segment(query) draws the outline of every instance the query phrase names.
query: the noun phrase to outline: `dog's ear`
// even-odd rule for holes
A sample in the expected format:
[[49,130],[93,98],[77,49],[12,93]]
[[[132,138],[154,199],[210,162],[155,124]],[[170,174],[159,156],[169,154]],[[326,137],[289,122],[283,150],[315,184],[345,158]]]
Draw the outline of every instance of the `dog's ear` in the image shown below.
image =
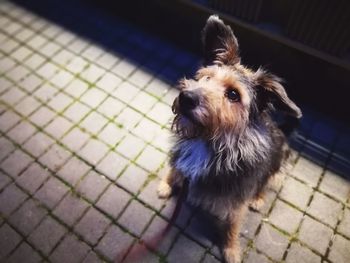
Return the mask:
[[272,74],[259,69],[256,74],[257,76],[257,86],[258,100],[260,100],[260,104],[262,107],[266,107],[270,104],[272,104],[274,108],[283,112],[286,114],[296,118],[302,118],[302,113],[300,109],[288,96],[284,88],[281,84],[282,80],[276,76]]
[[204,51],[205,65],[214,64],[234,64],[240,62],[238,43],[236,38],[233,33],[232,29],[221,20],[215,15],[211,15],[208,19],[204,28],[202,32],[202,42]]

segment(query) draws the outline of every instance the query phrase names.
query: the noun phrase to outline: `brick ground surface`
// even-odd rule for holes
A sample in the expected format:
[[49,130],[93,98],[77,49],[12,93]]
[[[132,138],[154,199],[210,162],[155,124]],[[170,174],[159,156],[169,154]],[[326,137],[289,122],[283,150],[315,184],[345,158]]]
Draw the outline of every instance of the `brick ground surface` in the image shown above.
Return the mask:
[[[178,92],[173,85],[180,76],[190,76],[199,64],[199,58],[116,17],[112,17],[78,2],[62,4],[58,1],[38,1],[23,1],[23,5],[8,1],[0,1],[0,262],[115,262],[123,257],[132,262],[221,262],[222,256],[210,234],[211,226],[205,223],[200,212],[185,204],[178,218],[158,247],[149,247],[147,242],[167,225],[176,198],[165,201],[157,199],[155,190],[164,169],[170,144],[169,124],[172,118],[171,105]],[[241,231],[242,262],[350,262],[350,184],[346,177],[350,170],[350,145],[349,128],[320,115],[305,107],[301,125],[291,142],[293,158],[281,183],[268,191],[265,206],[258,212],[249,210]],[[135,259],[132,251],[138,251],[139,240],[146,240],[147,252],[142,258]]]

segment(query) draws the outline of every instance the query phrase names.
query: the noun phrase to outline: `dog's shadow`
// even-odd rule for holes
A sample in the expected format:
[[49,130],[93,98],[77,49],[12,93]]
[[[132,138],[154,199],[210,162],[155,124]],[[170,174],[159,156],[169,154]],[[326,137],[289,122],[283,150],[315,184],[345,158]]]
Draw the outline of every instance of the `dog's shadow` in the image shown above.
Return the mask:
[[[223,246],[223,242],[225,239],[224,233],[227,233],[229,224],[221,220],[207,212],[198,207],[192,205],[184,199],[182,202],[181,209],[174,223],[180,228],[184,235],[203,246],[206,249],[210,249],[213,254],[218,258],[223,261],[223,256],[220,251]],[[178,200],[180,191],[177,187],[174,192],[173,197],[176,200]]]

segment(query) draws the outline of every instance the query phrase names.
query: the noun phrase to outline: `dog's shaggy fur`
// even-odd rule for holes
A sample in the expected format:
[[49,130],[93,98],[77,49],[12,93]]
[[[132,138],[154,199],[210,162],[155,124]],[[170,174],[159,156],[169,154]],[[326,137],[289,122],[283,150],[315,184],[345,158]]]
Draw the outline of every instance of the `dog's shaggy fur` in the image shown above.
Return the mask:
[[185,178],[189,181],[188,202],[200,207],[224,221],[229,223],[229,228],[224,241],[223,253],[227,262],[238,262],[240,254],[238,239],[240,222],[249,203],[253,203],[256,209],[262,203],[264,190],[269,179],[279,171],[287,154],[286,139],[283,133],[269,116],[270,111],[274,109],[279,110],[296,119],[301,118],[301,111],[288,97],[279,78],[261,69],[254,71],[241,65],[238,50],[238,43],[230,27],[225,25],[217,16],[210,16],[203,31],[203,43],[205,54],[205,66],[198,71],[194,79],[180,81],[179,87],[181,91],[179,96],[175,100],[173,106],[175,117],[172,128],[177,140],[170,153],[170,163],[171,171],[161,182],[158,189],[159,196],[165,198],[170,196],[172,189],[176,184],[181,185]]

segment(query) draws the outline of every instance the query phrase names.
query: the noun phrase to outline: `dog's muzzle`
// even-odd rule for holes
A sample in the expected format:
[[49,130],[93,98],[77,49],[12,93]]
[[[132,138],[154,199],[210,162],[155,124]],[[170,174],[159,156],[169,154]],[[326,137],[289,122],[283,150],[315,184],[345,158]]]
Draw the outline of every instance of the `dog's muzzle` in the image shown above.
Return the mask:
[[199,95],[196,93],[192,91],[182,91],[179,95],[179,106],[182,113],[187,113],[192,110],[196,108],[199,104],[200,100],[199,99]]

